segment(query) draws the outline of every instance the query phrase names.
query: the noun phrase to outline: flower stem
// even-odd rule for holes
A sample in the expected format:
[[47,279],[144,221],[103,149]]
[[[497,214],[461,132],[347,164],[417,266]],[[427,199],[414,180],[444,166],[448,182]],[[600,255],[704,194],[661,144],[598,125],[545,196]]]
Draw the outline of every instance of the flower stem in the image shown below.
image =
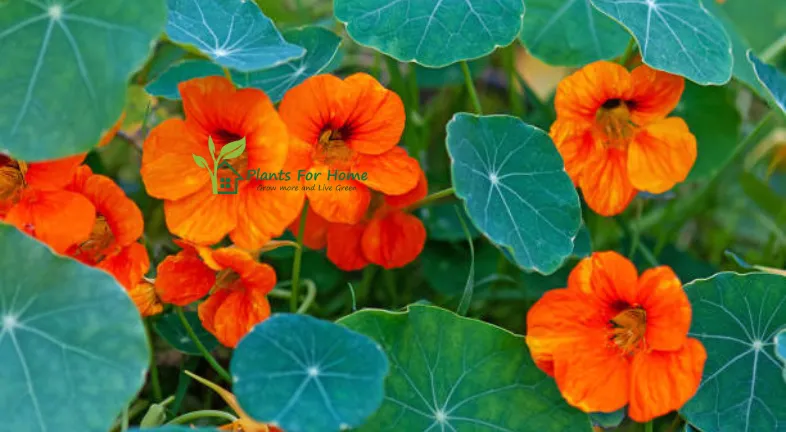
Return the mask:
[[234,85],[234,83],[230,72],[228,68],[224,67],[223,68],[223,72],[225,76],[229,81],[231,83]]
[[290,308],[291,312],[296,312],[298,309],[298,302],[300,283],[300,276],[303,248],[303,241],[307,215],[308,203],[306,200],[303,206],[302,212],[300,218],[297,239],[298,248],[295,251],[293,262],[292,275],[292,284],[290,302]]
[[409,206],[404,210],[409,211],[413,211],[419,208],[427,206],[441,199],[454,195],[455,191],[452,187],[431,194]]
[[631,37],[625,50],[621,57],[619,59],[619,64],[625,67],[628,63],[633,57],[637,51],[636,43],[635,38]]
[[462,61],[461,66],[464,76],[465,81],[468,89],[473,106],[477,114],[482,115],[483,113],[482,108],[471,74],[467,61]]
[[146,319],[144,322],[151,353],[150,364],[150,379],[153,401],[157,403],[162,400],[162,394],[159,376],[153,343],[150,319]]
[[213,369],[217,372],[219,376],[230,384],[232,381],[230,374],[224,369],[210,353],[204,345],[199,339],[193,329],[188,322],[184,314],[182,306],[176,306],[175,310],[179,318],[187,333],[202,354]]
[[216,410],[201,410],[184,414],[173,419],[166,424],[168,425],[189,424],[195,420],[206,418],[219,418],[231,422],[237,421],[237,417],[224,411]]
[[645,424],[645,432],[653,432],[653,421],[651,420]]

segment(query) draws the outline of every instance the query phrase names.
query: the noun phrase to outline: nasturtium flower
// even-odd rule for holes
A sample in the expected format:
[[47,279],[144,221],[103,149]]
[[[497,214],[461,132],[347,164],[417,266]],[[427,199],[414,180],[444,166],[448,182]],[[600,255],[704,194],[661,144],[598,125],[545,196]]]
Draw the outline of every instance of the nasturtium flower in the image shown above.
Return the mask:
[[150,264],[146,248],[137,241],[143,236],[144,226],[142,213],[134,202],[126,196],[124,192],[116,183],[106,176],[94,174],[89,167],[83,165],[77,169],[67,190],[79,194],[87,199],[95,209],[92,228],[88,238],[72,245],[66,250],[66,254],[88,265],[103,269],[111,274],[128,290],[138,284],[149,268]]
[[655,194],[663,193],[686,178],[696,159],[697,153],[696,140],[682,119],[666,116],[677,106],[684,88],[684,78],[652,69],[645,65],[636,67],[631,73],[616,63],[600,61],[586,66],[559,83],[555,98],[557,119],[551,127],[550,134],[564,160],[566,169],[576,185],[580,188],[589,207],[601,215],[608,216],[618,214],[624,210],[639,190]]
[[570,274],[567,288],[548,291],[528,312],[526,342],[538,367],[554,378],[561,393],[568,403],[588,412],[613,412],[628,404],[628,416],[639,422],[645,422],[679,408],[695,394],[700,383],[707,354],[701,342],[687,336],[691,321],[691,306],[678,278],[669,267],[663,266],[650,269],[639,275],[631,262],[615,252],[599,252],[581,261]]
[[137,307],[141,315],[145,317],[155,315],[161,313],[163,310],[163,305],[158,297],[157,297],[154,285],[151,283],[146,281],[142,281],[137,283],[128,290],[129,295]]
[[157,295],[163,303],[186,306],[205,297],[216,282],[216,272],[205,264],[196,248],[186,242],[175,240],[177,244],[183,249],[176,254],[167,256],[157,267],[155,285]]
[[[426,239],[426,231],[424,225],[418,218],[407,212],[406,208],[425,197],[428,189],[425,176],[422,172],[418,175],[420,180],[414,189],[404,195],[385,195],[378,192],[372,192],[371,204],[363,218],[358,223],[352,224],[330,223],[309,209],[307,216],[303,239],[306,246],[313,249],[321,249],[327,246],[327,258],[341,269],[348,271],[360,269],[371,263],[376,264],[388,269],[403,267],[416,259],[423,249]],[[290,226],[290,230],[297,235],[299,227],[296,221]]]
[[[331,222],[354,224],[360,221],[366,213],[372,198],[372,190],[391,195],[405,194],[414,188],[418,182],[419,164],[402,148],[397,146],[404,129],[405,113],[402,101],[395,93],[386,89],[370,75],[359,73],[342,80],[331,75],[319,75],[306,80],[286,93],[279,107],[279,111],[291,134],[309,146],[309,151],[303,154],[297,164],[298,169],[313,176],[309,179],[304,176],[301,180],[309,185],[333,185],[334,191],[307,190],[306,194],[314,213]],[[353,179],[336,177],[337,173],[352,173]]]
[[242,337],[256,324],[270,317],[270,305],[266,296],[276,285],[276,275],[272,267],[267,264],[256,262],[248,252],[235,248],[223,248],[219,249],[199,248],[199,252],[208,267],[217,272],[215,283],[207,300],[198,305],[198,314],[204,327],[226,346],[234,348]]
[[[228,234],[236,245],[248,249],[257,249],[279,234],[299,215],[305,195],[299,190],[280,190],[279,186],[298,183],[294,177],[288,182],[279,180],[268,183],[275,186],[272,190],[260,191],[256,189],[266,182],[250,175],[249,171],[264,173],[288,172],[287,159],[290,138],[286,127],[279,117],[268,97],[258,89],[236,89],[230,81],[223,77],[195,78],[179,84],[186,119],[169,119],[154,128],[145,141],[141,169],[142,179],[150,196],[165,200],[164,208],[167,226],[171,232],[188,241],[199,244],[215,244]],[[203,158],[213,171],[213,157],[218,157],[223,145],[246,138],[245,151],[239,157],[225,160],[232,168],[223,167],[217,171],[217,178],[240,178],[237,194],[213,194],[209,172],[195,163],[195,156]],[[215,155],[209,155],[209,137],[215,142]]]
[[64,253],[68,247],[89,237],[95,218],[95,209],[88,199],[78,193],[64,190],[72,179],[74,173],[84,158],[83,154],[55,160],[29,163],[0,154],[0,218],[6,222],[47,244],[59,253]]

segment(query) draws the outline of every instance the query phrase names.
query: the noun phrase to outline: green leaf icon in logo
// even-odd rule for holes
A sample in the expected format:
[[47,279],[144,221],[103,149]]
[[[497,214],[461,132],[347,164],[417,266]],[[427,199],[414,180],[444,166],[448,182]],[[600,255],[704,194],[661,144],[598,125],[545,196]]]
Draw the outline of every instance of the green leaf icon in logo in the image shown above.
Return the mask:
[[194,154],[192,154],[192,156],[196,164],[201,168],[207,169],[209,172],[210,170],[206,160],[202,157],[198,155]]
[[245,137],[237,141],[229,143],[223,146],[219,154],[218,161],[237,158],[242,155],[245,150],[246,145],[246,141]]

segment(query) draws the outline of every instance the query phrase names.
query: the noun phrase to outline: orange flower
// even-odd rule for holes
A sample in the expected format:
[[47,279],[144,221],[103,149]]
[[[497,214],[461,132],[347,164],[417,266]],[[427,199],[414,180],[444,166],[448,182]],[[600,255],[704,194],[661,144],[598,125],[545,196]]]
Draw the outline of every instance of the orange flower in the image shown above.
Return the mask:
[[614,252],[600,252],[582,260],[569,276],[568,288],[549,291],[531,308],[527,316],[527,343],[537,365],[554,378],[563,396],[570,404],[588,412],[613,412],[628,404],[628,416],[639,422],[645,422],[679,408],[695,394],[701,380],[706,354],[704,347],[698,340],[686,337],[691,321],[691,306],[679,280],[670,268],[663,266],[647,270],[640,277],[631,262]]
[[158,314],[163,311],[163,305],[157,296],[154,286],[148,282],[141,282],[134,285],[128,292],[131,298],[139,310],[142,316],[146,317]]
[[[265,183],[251,178],[250,171],[257,170],[261,173],[288,172],[287,158],[290,136],[268,97],[262,91],[250,88],[238,90],[225,77],[207,77],[190,80],[179,85],[186,119],[169,119],[153,129],[145,141],[141,172],[147,190],[150,195],[165,200],[166,223],[171,232],[189,241],[199,244],[214,244],[228,234],[238,246],[248,249],[258,249],[273,237],[280,235],[299,214],[304,198],[302,191],[281,191],[277,187],[288,182],[272,181],[275,191],[258,191],[257,187]],[[227,161],[233,170],[246,180],[240,181],[237,194],[212,194],[210,173],[195,163],[194,155],[202,157],[210,164],[213,159],[209,153],[209,136],[215,141],[216,157],[227,143],[246,137],[246,151],[239,157]],[[237,178],[229,168],[218,169],[217,178]]]
[[683,120],[675,117],[666,117],[678,103],[684,88],[684,78],[652,69],[645,65],[637,67],[631,72],[619,65],[603,60],[586,66],[559,83],[555,99],[557,119],[551,128],[550,134],[564,160],[567,172],[582,191],[587,204],[596,212],[605,216],[615,215],[623,211],[639,190],[656,194],[665,192],[686,178],[696,159],[696,141]]
[[215,271],[206,265],[201,259],[195,248],[187,242],[174,241],[184,249],[177,254],[168,256],[158,265],[155,286],[156,293],[163,302],[181,306],[185,306],[204,297],[216,283]]
[[198,306],[198,313],[204,327],[226,346],[234,348],[242,337],[255,325],[270,317],[270,306],[266,296],[276,285],[276,274],[270,265],[256,262],[248,252],[234,248],[211,249],[199,248],[199,252],[208,266],[218,273],[210,297]]
[[[403,104],[396,94],[386,89],[372,77],[363,73],[353,75],[344,80],[326,74],[309,78],[286,93],[279,107],[281,117],[293,135],[308,145],[310,150],[300,157],[297,167],[318,177],[310,179],[316,184],[333,186],[332,192],[306,190],[306,194],[315,213],[331,222],[355,224],[360,221],[366,213],[372,198],[370,189],[392,195],[405,194],[417,185],[419,167],[416,160],[408,156],[404,149],[396,146],[404,129],[405,113]],[[348,172],[362,176],[366,173],[366,178],[338,180],[328,176]],[[351,189],[337,192],[339,187]]]
[[50,161],[28,163],[12,159],[4,155],[0,155],[0,218],[32,236],[48,244],[58,253],[63,253],[70,245],[87,239],[94,224],[95,210],[92,204],[80,194],[62,190],[71,180],[74,172],[84,158],[84,154]]
[[[320,249],[327,246],[327,257],[340,268],[348,271],[361,269],[370,263],[376,264],[388,269],[402,267],[410,263],[422,252],[426,239],[426,231],[421,221],[403,209],[425,197],[427,193],[427,184],[425,176],[421,171],[419,181],[414,189],[406,194],[395,196],[372,192],[371,203],[363,220],[353,225],[327,222],[314,212],[308,212],[304,237],[304,244],[313,249]],[[289,228],[297,235],[299,227],[296,221]]]

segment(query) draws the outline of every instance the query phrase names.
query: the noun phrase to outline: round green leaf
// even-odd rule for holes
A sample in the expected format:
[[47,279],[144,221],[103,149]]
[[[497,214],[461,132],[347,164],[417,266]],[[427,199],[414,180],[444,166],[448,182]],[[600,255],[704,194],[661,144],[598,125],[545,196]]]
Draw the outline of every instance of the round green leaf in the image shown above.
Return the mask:
[[168,0],[169,14],[166,30],[168,36],[176,42],[193,45],[220,65],[244,72],[272,67],[305,55],[305,50],[286,41],[277,30],[271,20],[265,16],[253,1],[224,0]]
[[[775,352],[778,358],[786,365],[786,329],[784,329],[779,331],[776,335],[774,339],[775,348]],[[786,380],[786,369],[784,369],[783,375]]]
[[165,22],[165,7],[160,0],[70,0],[64,1],[16,0],[0,6],[0,125],[0,152],[7,151],[16,158],[30,161],[56,158],[86,151],[97,143],[102,133],[116,122],[123,109],[127,83],[130,74],[141,66],[151,50],[151,43],[160,34]]
[[782,377],[782,365],[775,359],[773,337],[786,323],[786,278],[777,275],[757,273],[743,275],[728,272],[717,274],[711,278],[696,281],[684,286],[693,307],[692,325],[689,335],[698,339],[704,344],[708,355],[701,384],[696,394],[681,410],[682,415],[693,425],[704,432],[725,431],[781,431],[786,427],[786,389]]
[[143,384],[149,359],[149,350],[143,326],[138,311],[124,290],[105,272],[85,266],[68,258],[54,255],[49,248],[9,226],[0,225],[0,366],[0,415],[4,430],[37,432],[54,431],[104,432],[108,430],[117,416]]
[[685,90],[680,101],[673,114],[684,119],[697,141],[697,159],[688,177],[688,181],[697,181],[713,176],[732,156],[738,142],[741,117],[735,106],[734,95],[728,88],[713,86],[700,86],[690,82],[686,82]]
[[590,0],[528,0],[526,4],[527,8],[520,37],[532,55],[549,64],[569,66],[579,66],[599,60],[610,59],[619,56],[624,52],[630,37],[624,28],[592,7]]
[[153,428],[141,428],[143,429],[133,428],[129,430],[132,432],[219,432],[218,429],[212,428],[207,428],[203,427],[197,428],[191,426],[169,425]]
[[574,249],[574,240],[581,224],[581,212],[578,195],[571,180],[565,171],[562,159],[553,143],[546,133],[511,116],[476,116],[459,112],[447,125],[447,144],[452,166],[452,178],[457,197],[462,199],[475,226],[495,243],[511,250],[515,263],[525,269],[547,274],[556,271]]
[[304,57],[288,61],[289,62],[271,69],[246,73],[233,73],[233,80],[239,85],[245,87],[253,87],[261,89],[275,102],[280,101],[288,90],[296,86],[309,77],[322,73],[338,53],[341,38],[330,31],[321,27],[312,26],[286,31],[283,36],[287,41],[307,49]]
[[[169,343],[173,347],[179,351],[192,355],[200,355],[202,354],[188,334],[179,317],[176,313],[169,313],[158,317],[153,326],[156,333]],[[186,319],[203,345],[210,351],[219,345],[216,338],[203,327],[197,313],[188,310],[185,314]]]
[[372,47],[400,61],[414,61],[428,67],[443,67],[459,61],[475,59],[489,54],[497,47],[509,45],[520,32],[524,6],[522,0],[470,0],[456,1],[434,0],[334,0],[335,17],[346,24],[349,35],[359,44]]
[[223,76],[224,74],[221,67],[211,62],[204,60],[186,60],[175,65],[166,70],[155,80],[145,87],[145,91],[154,96],[163,97],[170,99],[177,100],[181,99],[178,88],[178,84],[191,79],[212,76]]
[[592,4],[599,10],[619,22],[629,30],[635,38],[639,46],[643,61],[653,68],[683,76],[699,84],[723,84],[729,81],[733,65],[731,44],[721,24],[696,0],[592,0]]
[[748,51],[747,55],[750,62],[754,66],[754,71],[759,81],[766,89],[772,99],[781,110],[786,114],[786,77],[774,67],[764,63],[757,57],[752,52]]
[[339,323],[373,338],[381,343],[394,368],[386,381],[385,403],[359,431],[401,430],[406,431],[590,431],[589,417],[565,404],[552,379],[534,365],[523,338],[498,327],[476,320],[460,317],[449,311],[432,306],[410,305],[406,312],[397,313],[380,310],[364,310],[341,319]]
[[313,431],[331,431],[358,426],[381,405],[384,394],[383,383],[388,371],[388,361],[378,345],[367,337],[332,323],[304,315],[278,314],[259,324],[239,343],[231,361],[231,369],[234,381],[233,390],[242,409],[257,420],[279,426],[288,432]]

